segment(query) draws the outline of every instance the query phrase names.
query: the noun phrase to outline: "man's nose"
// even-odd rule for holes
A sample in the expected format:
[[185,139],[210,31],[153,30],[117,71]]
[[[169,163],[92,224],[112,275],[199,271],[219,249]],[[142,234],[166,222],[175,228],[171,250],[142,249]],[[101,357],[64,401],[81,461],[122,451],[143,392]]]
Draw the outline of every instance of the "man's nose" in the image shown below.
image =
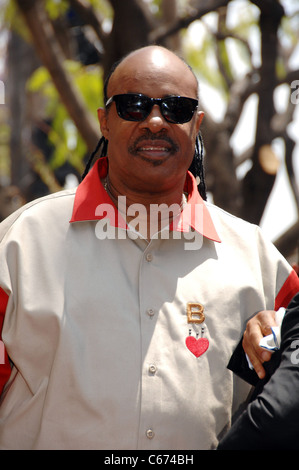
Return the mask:
[[148,128],[154,132],[156,132],[160,131],[160,130],[168,127],[168,123],[165,119],[162,114],[159,106],[158,105],[154,105],[150,113],[144,121],[142,121],[141,125]]

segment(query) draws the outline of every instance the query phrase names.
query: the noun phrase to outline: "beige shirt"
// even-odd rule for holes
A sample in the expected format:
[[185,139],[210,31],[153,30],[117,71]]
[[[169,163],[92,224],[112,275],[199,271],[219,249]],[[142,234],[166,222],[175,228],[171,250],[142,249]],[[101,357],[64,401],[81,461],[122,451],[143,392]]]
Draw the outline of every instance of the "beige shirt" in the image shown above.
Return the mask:
[[[232,414],[246,399],[249,389],[247,384],[234,376],[226,367],[230,357],[241,336],[248,318],[258,311],[285,305],[299,288],[297,277],[283,258],[269,242],[264,240],[259,228],[232,216],[212,205],[203,203],[197,191],[194,179],[190,174],[187,179],[188,203],[200,213],[197,221],[190,211],[182,224],[182,217],[166,237],[161,233],[149,243],[102,211],[110,201],[99,181],[107,171],[107,159],[100,159],[76,190],[64,191],[30,203],[0,225],[0,283],[2,296],[8,298],[2,338],[13,366],[11,375],[2,393],[0,412],[0,449],[215,449],[220,433],[230,425]],[[182,232],[182,227],[192,226],[192,232]],[[189,320],[203,320],[201,305],[205,318],[202,323],[194,323]],[[124,228],[115,229],[117,223]]]

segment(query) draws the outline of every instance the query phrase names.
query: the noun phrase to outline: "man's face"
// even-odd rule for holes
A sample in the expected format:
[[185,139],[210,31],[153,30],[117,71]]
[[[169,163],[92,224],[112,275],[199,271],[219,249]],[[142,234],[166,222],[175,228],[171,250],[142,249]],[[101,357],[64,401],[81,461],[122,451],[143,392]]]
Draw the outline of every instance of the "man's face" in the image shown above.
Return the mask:
[[[182,186],[185,180],[185,176],[194,156],[195,140],[203,114],[196,110],[191,121],[183,124],[174,124],[166,121],[157,105],[152,108],[150,115],[140,122],[128,121],[124,120],[118,116],[114,101],[106,111],[102,109],[99,113],[102,133],[108,140],[109,176],[115,187],[130,188],[142,192],[154,193],[166,190],[170,190],[178,184]],[[130,56],[119,65],[111,77],[108,86],[108,98],[116,94],[131,93],[140,93],[153,98],[161,98],[171,95],[178,95],[197,99],[197,82],[191,71],[181,60],[171,53],[159,48],[146,48]]]

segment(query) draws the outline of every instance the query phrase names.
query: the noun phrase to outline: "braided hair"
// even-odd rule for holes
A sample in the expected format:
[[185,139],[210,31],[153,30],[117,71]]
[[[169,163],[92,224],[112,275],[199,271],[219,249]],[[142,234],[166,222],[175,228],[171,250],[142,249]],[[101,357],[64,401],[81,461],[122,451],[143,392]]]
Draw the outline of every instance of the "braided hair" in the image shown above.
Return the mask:
[[204,145],[203,147],[203,141],[200,131],[196,138],[195,147],[195,151],[193,159],[189,168],[189,170],[198,181],[199,179],[198,186],[198,190],[203,200],[207,201],[207,195],[204,171],[203,154]]
[[89,171],[93,160],[101,147],[102,147],[101,153],[100,154],[100,158],[106,156],[107,154],[108,142],[109,141],[103,137],[105,136],[102,136],[97,145],[95,149],[90,156],[86,165],[83,173],[81,178],[83,182],[84,177],[85,178]]

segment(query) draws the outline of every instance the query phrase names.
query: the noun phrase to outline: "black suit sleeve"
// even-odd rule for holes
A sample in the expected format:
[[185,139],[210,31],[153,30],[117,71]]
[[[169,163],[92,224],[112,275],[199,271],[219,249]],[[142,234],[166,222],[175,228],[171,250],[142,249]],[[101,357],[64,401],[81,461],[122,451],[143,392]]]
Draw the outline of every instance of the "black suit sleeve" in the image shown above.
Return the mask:
[[257,383],[255,397],[219,444],[218,450],[243,450],[273,449],[277,450],[294,449],[299,449],[299,348],[299,305],[299,294],[297,294],[289,305],[282,323],[281,332],[281,345],[279,353],[275,353],[275,358],[268,363],[275,363],[274,370],[266,383],[261,381]]

